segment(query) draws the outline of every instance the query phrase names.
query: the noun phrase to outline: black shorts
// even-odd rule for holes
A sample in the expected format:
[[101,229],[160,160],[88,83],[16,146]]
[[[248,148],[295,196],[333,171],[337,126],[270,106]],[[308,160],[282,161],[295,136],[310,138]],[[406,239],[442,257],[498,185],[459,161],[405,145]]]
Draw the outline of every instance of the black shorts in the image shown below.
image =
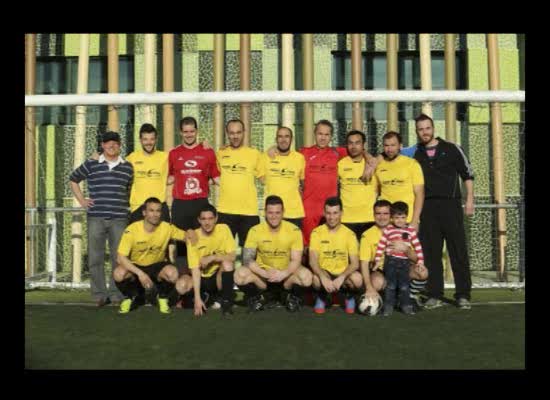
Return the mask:
[[[200,225],[197,218],[200,211],[205,205],[209,204],[207,198],[199,198],[201,199],[186,200],[174,199],[172,205],[172,224],[181,229],[185,230],[192,229],[196,229],[200,227]],[[178,268],[178,272],[181,274],[183,270],[181,269],[187,266],[187,251],[185,243],[177,240],[176,245],[176,264]]]
[[303,222],[303,218],[284,218],[284,220],[292,223],[298,227],[300,229],[302,229]]
[[[142,205],[133,212],[130,214],[129,223],[127,224],[130,224],[144,219],[143,214],[144,205]],[[163,202],[161,208],[161,221],[170,222],[170,215],[168,206],[166,202]]]
[[354,232],[359,242],[361,239],[361,237],[364,232],[371,227],[375,225],[375,222],[369,222],[365,223],[343,223],[343,224]]
[[218,223],[223,223],[229,226],[233,236],[238,235],[239,239],[239,244],[242,248],[244,246],[248,232],[252,227],[259,224],[260,222],[259,216],[254,216],[231,214],[222,213],[218,213]]
[[164,267],[171,264],[169,261],[163,261],[161,262],[155,263],[148,266],[141,266],[137,264],[133,264],[142,271],[147,274],[147,275],[153,282],[157,283],[159,282],[158,277],[159,274]]
[[217,286],[217,279],[218,269],[212,276],[205,278],[207,277],[201,277],[201,291],[203,291],[207,292],[211,294],[217,293],[219,290]]

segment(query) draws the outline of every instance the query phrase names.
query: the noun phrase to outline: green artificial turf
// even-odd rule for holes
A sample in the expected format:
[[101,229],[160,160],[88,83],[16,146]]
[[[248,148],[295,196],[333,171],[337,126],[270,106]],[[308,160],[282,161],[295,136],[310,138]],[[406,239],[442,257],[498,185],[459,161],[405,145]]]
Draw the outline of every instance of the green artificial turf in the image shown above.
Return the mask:
[[[51,300],[53,292],[41,290],[27,293],[25,311],[25,367],[33,369],[520,369],[525,368],[525,304],[476,305],[470,310],[460,310],[450,305],[408,317],[398,312],[389,318],[347,315],[340,309],[332,308],[324,315],[315,315],[310,307],[304,307],[299,313],[290,314],[283,308],[248,314],[244,307],[235,307],[235,314],[229,319],[223,318],[220,311],[210,311],[201,318],[194,317],[190,309],[179,309],[168,315],[161,315],[155,307],[141,307],[126,315],[118,315],[115,307],[94,308],[88,305],[48,305],[30,304]],[[498,290],[481,290],[474,293],[472,301],[521,301],[525,297],[522,291]],[[57,302],[79,302],[80,296],[89,297],[89,293],[72,291],[53,296]]]

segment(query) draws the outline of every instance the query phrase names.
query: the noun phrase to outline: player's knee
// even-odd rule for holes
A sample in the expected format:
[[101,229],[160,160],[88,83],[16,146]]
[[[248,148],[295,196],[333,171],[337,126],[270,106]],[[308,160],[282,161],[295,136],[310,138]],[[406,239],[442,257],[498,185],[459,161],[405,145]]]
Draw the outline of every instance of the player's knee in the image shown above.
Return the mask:
[[311,286],[312,282],[312,274],[309,270],[305,268],[301,268],[298,272],[297,277],[298,275],[298,282],[301,286],[306,287],[307,287]]
[[171,266],[169,267],[165,267],[164,276],[167,281],[173,284],[175,284],[178,279],[178,272],[176,268]]
[[362,287],[363,285],[363,280],[361,274],[357,272],[353,272],[355,273],[352,273],[349,279],[351,284],[350,286],[354,289],[358,289]]
[[221,265],[222,267],[222,271],[225,272],[230,272],[234,271],[233,263],[229,261],[223,261]]
[[234,282],[238,285],[243,285],[245,282],[250,272],[247,267],[241,267],[237,269],[236,268],[234,275]]
[[378,272],[373,272],[375,273],[371,273],[371,283],[373,287],[376,291],[380,291],[384,288],[385,284],[385,280],[383,274],[382,274]]
[[319,289],[321,285],[321,283],[320,279],[316,274],[312,274],[312,285],[315,289]]
[[124,268],[120,266],[117,266],[113,272],[113,278],[115,282],[122,282],[126,277],[128,271]]
[[178,293],[182,295],[188,292],[192,287],[192,283],[188,280],[183,277],[180,277],[176,282],[175,286]]

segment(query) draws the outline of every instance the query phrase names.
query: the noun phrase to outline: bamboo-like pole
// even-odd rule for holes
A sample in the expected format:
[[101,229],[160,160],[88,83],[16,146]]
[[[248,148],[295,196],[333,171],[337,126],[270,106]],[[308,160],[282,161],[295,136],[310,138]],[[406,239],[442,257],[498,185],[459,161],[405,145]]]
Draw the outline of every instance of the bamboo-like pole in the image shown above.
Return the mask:
[[[36,151],[35,134],[35,116],[33,107],[25,107],[25,207],[36,208],[35,183],[35,157]],[[35,93],[36,73],[36,34],[25,34],[25,94],[31,95]],[[25,242],[26,257],[25,270],[26,277],[34,275],[33,251],[31,237],[33,228],[29,226],[34,222],[30,216],[30,213],[25,212],[25,225],[29,227],[26,231]]]
[[[145,34],[144,43],[144,82],[145,90],[143,91],[150,93],[154,92],[154,69],[155,39],[155,34]],[[153,120],[153,105],[145,105],[144,108],[144,120],[143,122],[155,124]]]
[[[118,93],[119,89],[119,69],[118,46],[118,34],[107,34],[108,54],[108,71],[107,75],[108,81],[108,93]],[[108,108],[108,130],[118,132],[120,127],[119,122],[118,112],[115,106],[110,105]]]
[[[83,216],[79,213],[74,213],[71,226],[72,236],[71,240],[73,248],[73,283],[81,283],[82,259],[82,222]],[[73,168],[76,169],[84,162],[85,152],[86,111],[87,106],[76,106],[76,119],[75,142]],[[77,87],[77,94],[85,94],[88,90],[89,45],[89,34],[80,34],[80,50],[78,60]],[[80,203],[73,197],[73,207],[80,207]]]
[[[303,34],[302,38],[303,70],[303,82],[304,90],[313,90],[314,88],[313,41],[313,34]],[[314,142],[313,123],[314,116],[313,103],[303,103],[303,124],[304,146],[311,146]]]
[[[250,91],[250,34],[240,34],[240,85],[242,91]],[[244,146],[248,146],[250,143],[251,130],[252,130],[250,114],[250,103],[240,103],[240,116],[245,126]]]
[[[174,92],[174,34],[163,34],[163,92]],[[174,122],[175,116],[173,104],[165,104],[163,107],[163,141],[164,151],[168,151],[174,147]]]
[[[494,175],[494,190],[495,204],[504,204],[506,200],[505,198],[504,177],[503,146],[502,114],[500,104],[501,103],[495,102],[491,104],[491,122]],[[498,38],[497,34],[487,34],[489,75],[489,90],[500,90],[499,50],[498,49]],[[501,208],[497,210],[497,234],[499,254],[498,261],[498,278],[503,280],[507,279],[505,267],[506,231],[506,210]]]
[[[361,90],[363,85],[362,80],[362,66],[361,43],[361,34],[352,34],[351,37],[352,45],[351,54],[352,84],[352,90]],[[363,131],[363,119],[362,106],[360,102],[354,102],[352,105],[352,129]]]
[[[220,92],[224,90],[224,73],[225,51],[225,34],[214,34],[214,91]],[[214,145],[217,150],[224,142],[224,107],[222,103],[216,103],[214,106],[214,120],[213,124],[214,134]]]
[[[432,90],[431,62],[430,41],[430,34],[419,34],[419,47],[420,59],[421,81],[421,90]],[[423,102],[422,107],[422,112],[427,115],[433,117],[432,106],[431,102]]]
[[[294,62],[293,39],[293,34],[281,34],[281,51],[282,55],[281,59],[282,83],[282,91],[293,90],[295,86],[294,77]],[[294,103],[283,103],[282,108],[282,125],[291,128],[294,132],[295,116]],[[292,139],[295,146],[295,134]]]
[[[387,88],[390,90],[398,90],[398,34],[387,34],[386,39],[387,43],[386,47],[387,55]],[[389,102],[387,105],[387,130],[398,131],[398,123],[397,102]]]
[[[456,90],[456,64],[455,41],[455,34],[445,34],[445,48],[444,52],[445,64],[445,88],[448,90]],[[446,139],[452,142],[457,142],[456,133],[456,103],[452,102],[447,102],[445,105],[445,115]]]

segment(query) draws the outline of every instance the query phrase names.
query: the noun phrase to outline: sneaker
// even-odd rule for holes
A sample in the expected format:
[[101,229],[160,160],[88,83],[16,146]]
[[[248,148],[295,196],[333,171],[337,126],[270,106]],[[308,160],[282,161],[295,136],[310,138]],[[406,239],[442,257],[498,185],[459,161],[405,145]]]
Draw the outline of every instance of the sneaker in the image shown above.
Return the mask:
[[108,298],[103,298],[96,301],[96,306],[99,308],[103,307],[111,302],[110,301]]
[[326,305],[324,300],[319,296],[318,295],[314,306],[314,312],[318,314],[323,314],[325,313],[325,309]]
[[434,298],[429,298],[423,305],[424,308],[427,309],[433,309],[438,308],[443,306],[444,304],[440,299]]
[[401,311],[406,315],[415,315],[415,313],[412,305],[408,305],[401,308]]
[[345,299],[345,312],[348,314],[354,314],[356,305],[355,299],[352,295],[351,297]]
[[471,308],[471,304],[469,300],[465,298],[459,298],[457,301],[457,305],[459,309],[470,310]]
[[392,315],[393,311],[393,306],[384,306],[383,310],[383,314],[381,314],[385,317],[388,317]]
[[214,301],[210,307],[208,307],[209,309],[218,310],[221,308],[222,308],[222,303],[220,301],[216,300],[217,301]]
[[250,297],[247,302],[248,304],[248,312],[254,312],[259,311],[263,309],[263,307],[261,295],[257,295],[257,296]]
[[169,306],[167,298],[158,298],[157,303],[158,301],[159,310],[161,313],[166,314],[170,314],[171,312],[170,306]]
[[[222,315],[232,315],[233,313],[232,306],[232,302],[228,300],[222,300],[220,306],[222,310]],[[216,302],[216,303],[220,304],[217,302]]]
[[301,306],[301,302],[300,298],[290,293],[287,297],[286,303],[286,307],[289,312],[295,312],[300,310]]
[[123,300],[122,299],[118,313],[121,314],[125,314],[130,312],[132,304],[132,299],[128,298]]

